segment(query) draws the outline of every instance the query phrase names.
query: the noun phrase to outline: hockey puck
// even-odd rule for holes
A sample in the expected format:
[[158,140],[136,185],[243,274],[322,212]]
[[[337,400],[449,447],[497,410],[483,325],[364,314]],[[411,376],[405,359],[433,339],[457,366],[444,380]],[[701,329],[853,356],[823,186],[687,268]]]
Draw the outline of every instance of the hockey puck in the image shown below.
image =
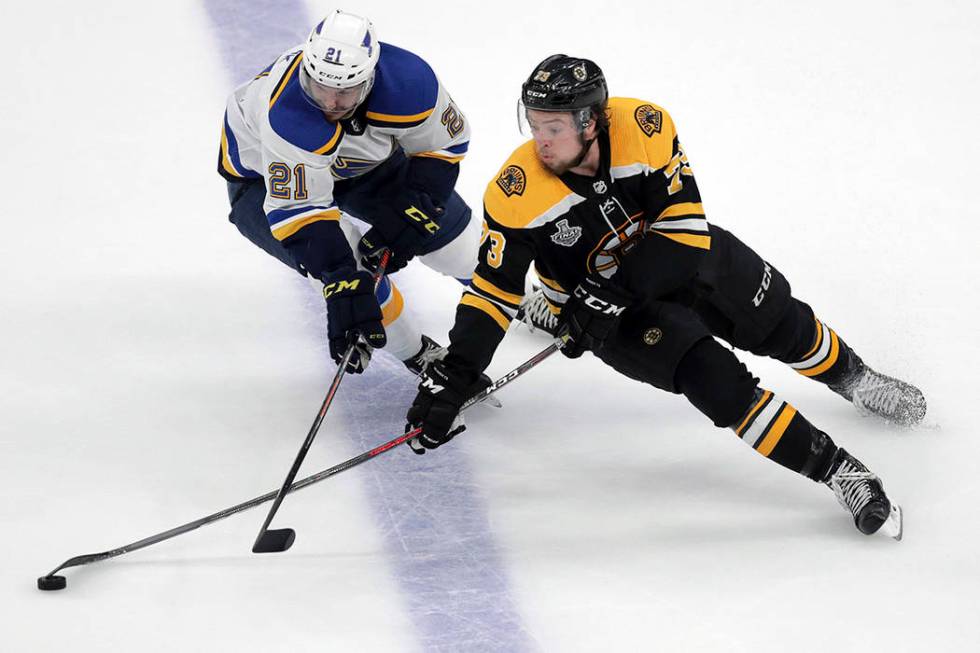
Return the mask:
[[51,576],[42,576],[37,579],[37,585],[39,590],[49,591],[65,589],[66,585],[66,577],[59,575],[55,575]]

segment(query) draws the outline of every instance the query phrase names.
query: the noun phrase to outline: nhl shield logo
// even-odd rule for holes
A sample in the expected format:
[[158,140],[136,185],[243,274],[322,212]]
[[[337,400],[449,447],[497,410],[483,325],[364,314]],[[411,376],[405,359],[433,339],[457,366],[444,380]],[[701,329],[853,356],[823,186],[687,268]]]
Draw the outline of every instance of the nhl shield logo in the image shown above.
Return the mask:
[[577,226],[573,227],[569,227],[568,219],[562,219],[556,223],[558,231],[550,236],[551,239],[555,244],[566,247],[571,247],[578,241],[582,234],[582,228]]
[[634,115],[638,124],[647,137],[651,137],[655,133],[660,133],[662,126],[662,113],[649,104],[645,104],[638,107],[635,111]]
[[601,180],[594,182],[593,187],[594,191],[598,194],[603,194],[607,191],[607,187],[604,181]]
[[518,195],[522,195],[526,186],[526,175],[522,168],[516,165],[512,165],[505,168],[496,180],[496,183],[507,196]]

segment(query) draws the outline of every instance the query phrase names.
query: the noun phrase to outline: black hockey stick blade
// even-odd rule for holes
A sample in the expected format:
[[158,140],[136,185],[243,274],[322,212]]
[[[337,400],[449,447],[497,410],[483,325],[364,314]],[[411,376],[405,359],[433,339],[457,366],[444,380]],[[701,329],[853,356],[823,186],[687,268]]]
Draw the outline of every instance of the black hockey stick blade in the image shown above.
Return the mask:
[[295,540],[295,531],[289,527],[282,529],[274,529],[266,530],[258,540],[253,544],[252,553],[274,553],[283,552],[289,549],[293,544]]

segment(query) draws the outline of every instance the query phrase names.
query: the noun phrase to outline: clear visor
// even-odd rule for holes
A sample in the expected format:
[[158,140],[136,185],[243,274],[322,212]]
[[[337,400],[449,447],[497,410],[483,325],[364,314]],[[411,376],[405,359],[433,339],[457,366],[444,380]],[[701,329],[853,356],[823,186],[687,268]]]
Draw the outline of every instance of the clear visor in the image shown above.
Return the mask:
[[300,68],[300,85],[307,100],[313,105],[328,114],[339,116],[351,113],[363,102],[370,90],[370,79],[354,86],[345,88],[336,88],[323,85],[313,80],[302,66]]
[[582,132],[575,125],[572,113],[565,111],[546,111],[527,109],[522,100],[518,100],[517,107],[517,116],[520,133],[525,137],[540,140],[559,139]]

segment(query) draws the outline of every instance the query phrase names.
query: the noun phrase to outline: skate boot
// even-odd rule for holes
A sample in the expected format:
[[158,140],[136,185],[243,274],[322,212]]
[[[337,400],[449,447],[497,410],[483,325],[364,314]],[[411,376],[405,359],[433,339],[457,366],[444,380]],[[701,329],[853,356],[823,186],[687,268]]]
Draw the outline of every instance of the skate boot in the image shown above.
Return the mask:
[[[403,363],[415,376],[420,376],[431,363],[445,357],[449,351],[424,334],[421,337],[422,345],[420,351],[413,357],[404,361]],[[498,408],[502,407],[500,401],[491,394],[479,402]],[[483,388],[489,387],[492,381],[486,374],[481,374],[480,383]]]
[[828,477],[824,482],[831,488],[841,505],[853,515],[855,526],[864,534],[871,535],[879,531],[897,540],[902,539],[902,512],[899,506],[890,502],[885,493],[880,479],[843,448],[839,448],[835,454]]
[[926,401],[921,391],[912,385],[898,379],[876,372],[855,355],[853,364],[839,383],[829,386],[832,390],[854,404],[863,413],[870,413],[896,424],[911,426],[920,423],[926,414]]
[[552,336],[557,336],[558,330],[558,318],[551,311],[542,289],[535,287],[521,303],[517,313],[517,319],[527,324],[531,332],[540,329]]
[[404,365],[414,374],[419,377],[433,361],[443,359],[447,353],[447,349],[443,347],[427,336],[423,334],[421,337],[421,347],[418,353],[408,359],[403,361]]

